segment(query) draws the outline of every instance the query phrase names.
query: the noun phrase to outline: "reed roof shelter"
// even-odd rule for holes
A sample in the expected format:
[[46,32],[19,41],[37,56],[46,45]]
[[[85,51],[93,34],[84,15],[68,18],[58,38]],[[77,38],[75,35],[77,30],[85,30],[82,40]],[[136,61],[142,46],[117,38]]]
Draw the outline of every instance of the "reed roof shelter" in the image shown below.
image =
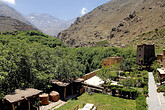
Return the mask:
[[83,87],[82,88],[82,83],[80,82],[84,82],[84,79],[80,78],[79,78],[75,80],[74,80],[71,82],[70,83],[58,81],[59,80],[51,80],[50,82],[53,87],[52,86],[52,90],[53,90],[57,91],[60,95],[60,99],[61,98],[65,100],[66,99],[67,101],[67,97],[73,95],[80,94],[80,92]]
[[25,107],[21,109],[28,110],[30,110],[31,106],[30,105],[30,98],[37,96],[43,91],[31,88],[26,88],[28,89],[17,89],[12,93],[9,94],[4,97],[6,101],[12,104],[12,109],[15,110],[15,104],[26,102],[28,103],[24,104],[28,106],[23,106]]

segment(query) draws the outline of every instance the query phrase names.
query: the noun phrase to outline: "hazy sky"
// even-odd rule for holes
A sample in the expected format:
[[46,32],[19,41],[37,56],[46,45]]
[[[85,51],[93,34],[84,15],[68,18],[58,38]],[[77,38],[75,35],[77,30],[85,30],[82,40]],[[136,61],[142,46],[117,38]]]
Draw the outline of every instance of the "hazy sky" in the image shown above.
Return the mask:
[[26,15],[33,13],[47,13],[52,15],[58,18],[68,20],[66,19],[70,19],[83,15],[92,10],[98,6],[103,4],[111,0],[1,0],[4,1],[10,5],[23,14]]

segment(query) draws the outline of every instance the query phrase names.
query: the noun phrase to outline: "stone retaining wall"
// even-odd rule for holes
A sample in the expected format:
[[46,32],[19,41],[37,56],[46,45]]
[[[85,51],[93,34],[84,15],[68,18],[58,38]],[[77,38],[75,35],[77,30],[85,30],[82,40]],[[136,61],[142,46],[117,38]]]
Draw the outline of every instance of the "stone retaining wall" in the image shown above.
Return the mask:
[[96,73],[101,69],[98,69],[96,70],[86,74],[82,77],[84,80],[87,80],[96,75]]

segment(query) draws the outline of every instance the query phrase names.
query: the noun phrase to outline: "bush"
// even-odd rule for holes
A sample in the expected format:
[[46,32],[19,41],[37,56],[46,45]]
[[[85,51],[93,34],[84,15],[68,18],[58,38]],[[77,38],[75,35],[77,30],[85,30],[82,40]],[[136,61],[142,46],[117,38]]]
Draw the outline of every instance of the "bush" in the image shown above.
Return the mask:
[[112,95],[115,96],[116,92],[116,87],[112,87],[114,88],[111,88],[112,92]]
[[145,86],[143,89],[143,94],[148,94],[148,86]]
[[164,92],[165,92],[165,86],[163,85],[162,85],[158,87],[157,91]]
[[137,99],[136,97],[136,110],[147,110],[147,106],[146,99],[144,95],[140,95]]
[[121,77],[122,76],[126,76],[125,72],[120,72]]
[[96,46],[104,46],[109,44],[110,43],[106,40],[102,41],[101,41],[97,43],[96,42]]

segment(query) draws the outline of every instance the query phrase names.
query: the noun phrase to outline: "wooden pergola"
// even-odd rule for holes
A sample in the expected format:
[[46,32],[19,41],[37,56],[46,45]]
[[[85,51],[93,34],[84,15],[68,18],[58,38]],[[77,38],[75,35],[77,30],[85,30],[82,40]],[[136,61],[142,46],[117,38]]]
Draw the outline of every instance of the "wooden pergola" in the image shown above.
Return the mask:
[[54,84],[62,88],[63,88],[64,93],[63,96],[64,100],[66,97],[66,88],[69,84],[70,86],[70,83],[65,83],[57,80],[53,80],[52,79],[51,84]]
[[15,104],[19,102],[24,102],[22,101],[28,100],[28,110],[30,110],[30,97],[36,96],[40,94],[42,91],[40,90],[35,89],[31,88],[26,88],[28,89],[16,89],[13,93],[9,94],[4,97],[6,101],[7,101],[12,104],[12,109],[15,110],[15,108],[14,104]]
[[[74,89],[75,87],[73,86],[73,83],[75,83],[77,84],[80,83],[84,81],[84,79],[81,78],[78,78],[78,79],[72,81],[72,82],[69,83],[63,82],[57,80],[51,80],[50,83],[54,85],[57,85],[59,89],[60,88],[60,91],[57,92],[61,93],[60,91],[63,91],[63,94],[59,94],[62,95],[64,99],[67,97],[67,92],[69,92],[70,90],[71,94],[70,95],[73,95],[74,94]],[[69,90],[66,89],[69,87]],[[75,85],[76,86],[76,85]],[[80,88],[79,88],[80,89]],[[56,91],[57,91],[57,90]]]

